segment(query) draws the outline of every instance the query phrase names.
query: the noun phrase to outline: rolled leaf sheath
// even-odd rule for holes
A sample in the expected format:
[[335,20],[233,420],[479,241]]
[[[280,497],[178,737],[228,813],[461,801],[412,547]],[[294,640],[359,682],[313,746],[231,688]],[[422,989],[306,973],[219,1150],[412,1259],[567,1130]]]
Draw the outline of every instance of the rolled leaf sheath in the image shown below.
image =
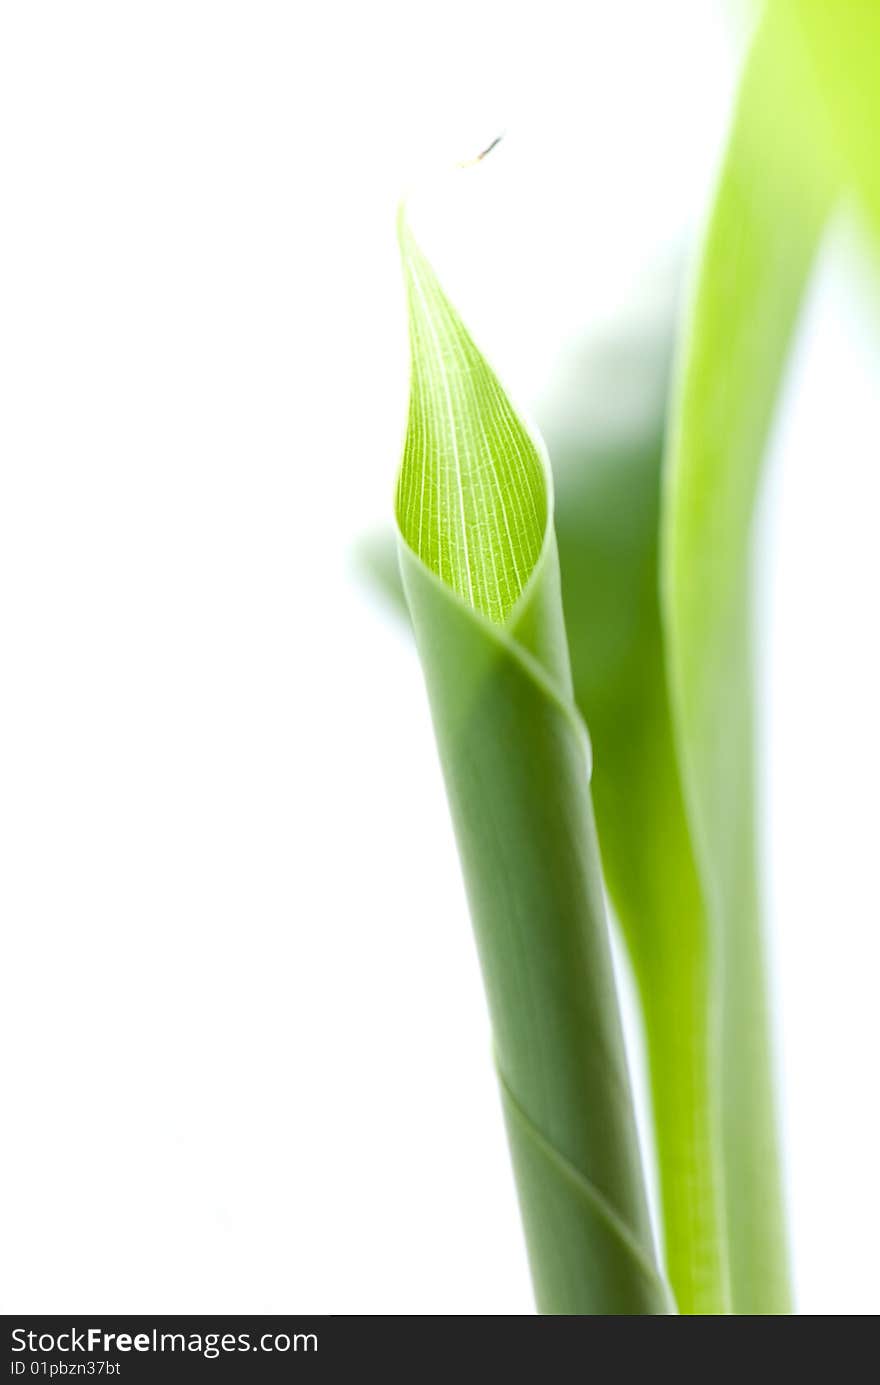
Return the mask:
[[[410,295],[413,383],[408,439],[398,491],[399,552],[403,582],[422,661],[489,1005],[506,1122],[539,1312],[547,1314],[666,1314],[670,1299],[656,1266],[610,952],[598,850],[589,787],[589,741],[573,703],[547,469],[405,229],[402,238]],[[529,569],[512,570],[535,536],[525,517],[540,521],[539,546]],[[531,481],[544,490],[526,506],[528,469],[538,459]]]

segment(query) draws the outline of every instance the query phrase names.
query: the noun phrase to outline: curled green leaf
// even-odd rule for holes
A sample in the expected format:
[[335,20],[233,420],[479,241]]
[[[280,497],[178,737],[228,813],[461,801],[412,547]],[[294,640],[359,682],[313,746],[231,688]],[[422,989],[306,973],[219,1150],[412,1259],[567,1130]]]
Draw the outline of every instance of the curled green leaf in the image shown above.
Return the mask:
[[399,475],[396,508],[401,534],[426,565],[471,605],[493,619],[503,622],[517,602],[538,560],[548,519],[544,469],[536,446],[509,403],[494,373],[480,356],[401,215],[400,230],[408,295],[412,341],[411,392],[404,455]]
[[540,447],[519,419],[404,225],[401,244],[408,284],[413,394],[397,504],[401,574],[426,680],[489,1004],[509,1137],[539,1310],[555,1314],[661,1314],[670,1311],[669,1296],[656,1266],[610,953],[589,780],[589,741],[574,704],[562,609],[549,473]]

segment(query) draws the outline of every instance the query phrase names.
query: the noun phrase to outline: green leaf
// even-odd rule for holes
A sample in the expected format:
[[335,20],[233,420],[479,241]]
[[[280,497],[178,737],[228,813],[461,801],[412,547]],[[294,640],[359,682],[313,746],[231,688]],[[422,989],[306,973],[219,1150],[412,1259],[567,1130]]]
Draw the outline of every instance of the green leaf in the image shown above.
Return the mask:
[[663,499],[662,574],[666,646],[678,754],[704,898],[709,908],[717,969],[724,1163],[734,1312],[741,1314],[784,1314],[791,1310],[774,1102],[756,845],[752,659],[752,525],[762,462],[795,323],[835,188],[804,56],[783,34],[784,13],[771,4],[749,59],[696,275],[677,390]]
[[589,742],[574,706],[561,602],[550,483],[542,452],[515,414],[404,226],[400,240],[408,279],[414,397],[398,495],[399,552],[403,582],[424,670],[486,988],[509,1137],[539,1311],[557,1314],[661,1314],[669,1311],[669,1296],[656,1268],[613,974],[589,784]]
[[520,596],[537,562],[547,525],[547,502],[543,465],[536,446],[508,402],[496,378],[480,356],[441,289],[401,214],[399,228],[407,286],[412,343],[411,388],[405,448],[398,481],[396,509],[400,532],[412,550],[464,600],[493,619],[504,621]]
[[817,113],[823,125],[822,139],[833,149],[841,178],[855,189],[872,224],[875,236],[880,234],[880,159],[877,154],[880,137],[880,5],[871,0],[781,0],[779,47],[798,55],[812,84]]

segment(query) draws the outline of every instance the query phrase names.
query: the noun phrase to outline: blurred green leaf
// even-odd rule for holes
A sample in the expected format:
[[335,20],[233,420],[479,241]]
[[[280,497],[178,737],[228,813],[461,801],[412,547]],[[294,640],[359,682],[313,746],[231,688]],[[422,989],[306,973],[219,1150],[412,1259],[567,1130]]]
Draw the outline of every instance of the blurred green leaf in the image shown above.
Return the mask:
[[880,13],[877,0],[780,0],[777,62],[799,61],[812,88],[812,128],[807,131],[806,157],[814,160],[816,131],[821,128],[820,140],[834,154],[841,180],[855,189],[876,235],[880,235]]
[[698,268],[684,339],[663,497],[662,583],[667,656],[678,752],[718,966],[724,1161],[734,1311],[739,1314],[784,1314],[791,1310],[775,1116],[756,844],[752,650],[752,525],[763,457],[795,323],[835,189],[830,151],[823,141],[809,70],[785,29],[786,16],[771,4],[748,61]]
[[[601,448],[586,446],[549,421],[544,425],[559,477],[557,529],[563,577],[563,593],[577,703],[587,721],[594,747],[593,791],[606,883],[632,959],[645,1026],[663,1217],[666,1270],[682,1314],[720,1314],[729,1310],[719,1127],[710,1006],[706,919],[683,803],[674,750],[663,657],[658,586],[658,538],[663,414],[659,411],[642,437],[605,439]],[[666,320],[663,339],[639,341],[618,373],[617,390],[626,397],[649,354],[655,377],[667,384],[672,322]],[[589,361],[574,373],[588,379]]]

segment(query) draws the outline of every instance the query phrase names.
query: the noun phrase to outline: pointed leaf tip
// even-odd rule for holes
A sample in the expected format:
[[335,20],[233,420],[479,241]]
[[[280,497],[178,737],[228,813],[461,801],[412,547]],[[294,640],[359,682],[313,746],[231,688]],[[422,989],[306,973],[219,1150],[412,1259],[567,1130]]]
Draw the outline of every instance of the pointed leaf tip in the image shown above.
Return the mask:
[[541,552],[548,516],[548,485],[541,453],[445,294],[410,230],[403,205],[398,213],[398,230],[407,291],[411,353],[411,385],[407,431],[396,496],[397,519],[403,538],[427,566],[469,604],[496,622],[505,621],[528,581]]

